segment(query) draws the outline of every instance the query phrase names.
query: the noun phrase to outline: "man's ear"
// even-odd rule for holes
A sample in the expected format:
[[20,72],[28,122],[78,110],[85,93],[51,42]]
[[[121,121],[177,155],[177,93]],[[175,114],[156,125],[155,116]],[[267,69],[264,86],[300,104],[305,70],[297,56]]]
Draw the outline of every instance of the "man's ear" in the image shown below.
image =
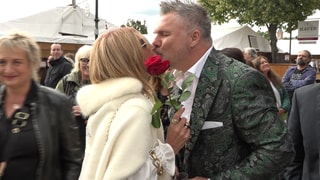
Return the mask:
[[199,41],[201,36],[201,31],[200,33],[199,29],[196,29],[192,31],[190,36],[190,40],[191,40],[190,46],[193,47],[197,45]]

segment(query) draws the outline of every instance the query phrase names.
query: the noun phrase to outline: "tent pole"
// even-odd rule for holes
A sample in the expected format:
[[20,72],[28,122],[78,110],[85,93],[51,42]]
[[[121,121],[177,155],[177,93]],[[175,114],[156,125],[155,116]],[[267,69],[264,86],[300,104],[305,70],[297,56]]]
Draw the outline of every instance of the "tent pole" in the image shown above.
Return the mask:
[[291,57],[291,49],[292,35],[292,30],[290,28],[290,35],[289,48],[289,54]]
[[98,0],[96,0],[95,3],[95,20],[94,18],[95,24],[95,38],[96,40],[99,34],[99,28],[98,23],[99,23],[98,8]]

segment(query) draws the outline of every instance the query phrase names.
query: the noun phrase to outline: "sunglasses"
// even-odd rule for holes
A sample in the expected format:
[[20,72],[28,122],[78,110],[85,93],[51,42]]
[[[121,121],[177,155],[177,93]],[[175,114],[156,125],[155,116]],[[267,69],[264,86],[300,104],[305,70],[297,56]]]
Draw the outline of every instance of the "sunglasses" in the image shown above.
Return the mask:
[[80,61],[86,63],[87,63],[91,60],[88,58],[80,58]]

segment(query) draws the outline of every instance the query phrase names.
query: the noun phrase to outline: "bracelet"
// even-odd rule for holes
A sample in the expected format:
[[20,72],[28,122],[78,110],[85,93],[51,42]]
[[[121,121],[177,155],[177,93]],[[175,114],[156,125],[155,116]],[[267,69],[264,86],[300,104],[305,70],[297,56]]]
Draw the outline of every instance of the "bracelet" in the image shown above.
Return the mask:
[[163,173],[163,167],[161,162],[156,155],[155,151],[153,150],[152,149],[149,153],[150,156],[152,160],[153,164],[157,169],[157,173],[158,175],[162,175]]

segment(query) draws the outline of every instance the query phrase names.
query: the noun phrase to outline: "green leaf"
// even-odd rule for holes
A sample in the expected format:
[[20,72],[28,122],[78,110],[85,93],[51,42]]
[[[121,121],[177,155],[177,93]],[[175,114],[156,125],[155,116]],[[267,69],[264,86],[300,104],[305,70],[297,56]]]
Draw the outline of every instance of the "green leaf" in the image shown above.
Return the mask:
[[175,111],[175,112],[182,108],[182,105],[180,103],[173,106],[173,107]]
[[158,112],[158,110],[162,107],[163,103],[157,98],[155,98],[155,103],[152,109],[151,113],[152,115]]
[[166,82],[170,82],[170,83],[174,81],[175,78],[173,74],[169,72],[164,74],[164,79]]
[[174,108],[175,110],[176,111],[182,107],[180,100],[179,102],[178,99],[170,99],[172,100],[167,100],[165,103],[165,104],[170,106]]
[[181,95],[179,94],[175,95],[171,95],[171,96],[169,100],[171,99],[171,101],[179,101]]
[[[176,71],[175,74],[170,73],[172,72],[167,72],[163,74],[160,75],[161,83],[162,87],[168,90],[169,94],[167,99],[164,104],[165,104],[171,107],[176,111],[182,108],[182,106],[181,102],[187,100],[191,95],[190,91],[187,88],[192,84],[195,77],[193,74],[188,75],[188,76],[182,83],[182,89],[183,93],[181,94],[174,94],[173,90],[173,86],[177,78],[181,76],[182,72],[180,71]],[[163,104],[155,95],[155,102],[151,112],[152,116],[152,124],[155,128],[159,128],[161,125],[161,119],[160,110],[163,105]]]
[[154,127],[156,128],[160,128],[161,124],[160,119],[160,111],[158,111],[152,115],[152,122],[151,122]]
[[166,74],[162,74],[161,77],[161,84],[164,88],[169,89],[171,86],[172,88],[172,85],[174,81],[174,75],[171,73],[164,73]]
[[182,93],[179,99],[180,102],[182,102],[186,100],[191,96],[191,92],[190,91],[186,91]]
[[183,81],[181,86],[182,90],[184,90],[191,86],[195,77],[195,75],[193,74],[189,74],[185,80]]
[[176,69],[174,76],[175,79],[182,75],[182,71],[177,71]]

